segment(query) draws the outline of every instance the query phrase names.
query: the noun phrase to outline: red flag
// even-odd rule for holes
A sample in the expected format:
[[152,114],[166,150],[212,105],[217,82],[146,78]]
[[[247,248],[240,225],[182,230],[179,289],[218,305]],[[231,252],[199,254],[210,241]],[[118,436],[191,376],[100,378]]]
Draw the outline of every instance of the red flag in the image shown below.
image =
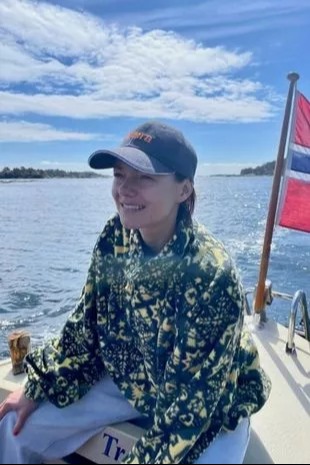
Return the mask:
[[282,188],[281,198],[279,203],[278,224],[287,228],[310,232],[310,102],[299,92],[296,93],[295,107],[292,125],[291,140],[289,144],[288,157]]

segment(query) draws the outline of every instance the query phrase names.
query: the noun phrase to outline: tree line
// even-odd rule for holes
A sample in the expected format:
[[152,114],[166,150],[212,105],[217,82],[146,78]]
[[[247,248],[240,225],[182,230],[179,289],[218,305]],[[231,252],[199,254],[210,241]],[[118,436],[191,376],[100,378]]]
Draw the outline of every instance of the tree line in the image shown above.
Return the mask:
[[20,178],[27,179],[57,178],[88,178],[101,177],[103,176],[96,173],[88,172],[81,172],[67,171],[56,169],[47,169],[45,170],[41,169],[27,168],[23,166],[19,168],[14,168],[4,167],[0,173],[0,179],[16,179]]
[[241,170],[240,174],[241,176],[252,175],[262,176],[263,175],[273,175],[274,173],[275,165],[275,161],[271,161],[273,162],[268,162],[262,165],[255,168],[246,168]]

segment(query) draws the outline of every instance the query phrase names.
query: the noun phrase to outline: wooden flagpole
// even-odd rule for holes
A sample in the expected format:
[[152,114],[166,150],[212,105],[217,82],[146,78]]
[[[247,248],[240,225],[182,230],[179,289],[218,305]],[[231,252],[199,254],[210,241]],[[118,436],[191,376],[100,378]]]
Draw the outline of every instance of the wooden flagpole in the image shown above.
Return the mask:
[[284,158],[290,118],[293,98],[296,83],[299,78],[298,73],[290,73],[287,77],[290,82],[284,117],[282,127],[278,153],[273,180],[272,191],[270,200],[263,247],[260,266],[259,277],[255,298],[254,309],[255,313],[261,313],[265,307],[265,283],[269,265],[270,251],[272,240],[276,213],[278,201]]

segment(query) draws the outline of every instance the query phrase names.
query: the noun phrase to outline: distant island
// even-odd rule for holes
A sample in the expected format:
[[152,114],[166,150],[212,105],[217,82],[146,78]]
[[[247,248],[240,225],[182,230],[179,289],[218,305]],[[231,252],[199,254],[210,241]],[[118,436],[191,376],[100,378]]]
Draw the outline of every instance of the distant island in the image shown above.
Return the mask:
[[246,168],[241,170],[240,175],[241,176],[260,176],[265,175],[272,176],[274,173],[275,165],[275,161],[271,162],[268,162],[260,166],[258,166],[254,168]]
[[67,171],[56,169],[46,169],[46,170],[22,167],[18,168],[11,168],[5,167],[0,173],[0,179],[32,179],[55,178],[87,178],[108,177],[96,173],[90,172],[81,172]]
[[[33,179],[56,178],[87,178],[110,177],[109,175],[103,175],[92,172],[81,172],[67,171],[56,169],[38,169],[21,167],[19,168],[13,168],[5,167],[0,173],[0,179]],[[274,173],[275,165],[275,161],[271,162],[268,162],[260,166],[253,168],[246,168],[241,170],[240,174],[224,175],[219,174],[214,176],[232,177],[239,176],[260,176],[265,175],[272,176]]]

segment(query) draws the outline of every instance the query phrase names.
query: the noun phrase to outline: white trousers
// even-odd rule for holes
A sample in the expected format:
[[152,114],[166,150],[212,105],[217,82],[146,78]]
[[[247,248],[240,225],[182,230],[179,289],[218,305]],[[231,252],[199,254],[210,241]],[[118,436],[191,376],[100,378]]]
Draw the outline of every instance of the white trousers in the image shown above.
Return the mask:
[[[43,402],[30,416],[18,436],[14,436],[12,432],[16,419],[15,411],[7,414],[0,423],[0,464],[21,464],[40,463],[44,460],[51,460],[63,457],[75,451],[90,438],[99,432],[105,427],[112,424],[139,418],[140,414],[134,409],[124,397],[113,382],[107,375],[103,380],[98,383],[79,401],[63,409],[59,409],[48,402]],[[249,440],[249,420],[244,420],[234,432],[220,434],[216,439],[195,463],[200,464],[211,463],[215,464],[242,463]]]

